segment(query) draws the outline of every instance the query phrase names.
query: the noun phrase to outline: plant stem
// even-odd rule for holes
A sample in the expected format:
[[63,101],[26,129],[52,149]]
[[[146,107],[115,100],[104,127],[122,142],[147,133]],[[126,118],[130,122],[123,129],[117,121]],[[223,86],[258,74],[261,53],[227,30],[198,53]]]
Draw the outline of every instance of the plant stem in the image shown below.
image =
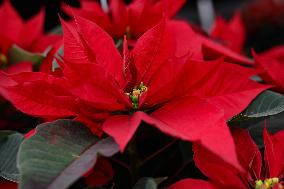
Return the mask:
[[125,168],[130,172],[131,171],[129,165],[125,163],[124,162],[112,157],[110,157],[110,161],[111,160],[121,166]]
[[158,155],[163,152],[168,148],[178,141],[178,139],[175,139],[173,140],[164,146],[160,149],[144,159],[145,160],[141,163],[143,164],[147,162]]
[[141,167],[142,163],[140,159],[137,147],[136,139],[137,138],[133,137],[128,146],[128,154],[130,163],[130,167],[132,179],[132,183],[134,184],[138,178],[139,174],[139,168]]

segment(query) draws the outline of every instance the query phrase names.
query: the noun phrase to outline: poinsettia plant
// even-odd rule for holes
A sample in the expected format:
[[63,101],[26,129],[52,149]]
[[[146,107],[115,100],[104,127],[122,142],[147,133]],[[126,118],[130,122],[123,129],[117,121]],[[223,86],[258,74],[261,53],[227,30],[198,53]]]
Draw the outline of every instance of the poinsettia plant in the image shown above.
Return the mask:
[[284,80],[283,76],[284,66],[283,46],[278,46],[264,52],[247,51],[246,43],[247,37],[240,9],[229,21],[218,16],[209,34],[188,22],[174,17],[184,5],[186,1],[160,0],[134,0],[128,3],[121,0],[102,1],[88,0],[80,0],[81,6],[76,8],[63,3],[62,8],[70,18],[59,15],[60,23],[56,30],[63,35],[56,35],[51,32],[43,32],[44,14],[43,8],[36,16],[24,21],[9,1],[5,0],[0,7],[0,41],[0,86],[1,102],[6,105],[1,106],[0,133],[0,188],[41,189],[115,189],[147,189],[228,188],[279,189],[283,188],[283,144]]

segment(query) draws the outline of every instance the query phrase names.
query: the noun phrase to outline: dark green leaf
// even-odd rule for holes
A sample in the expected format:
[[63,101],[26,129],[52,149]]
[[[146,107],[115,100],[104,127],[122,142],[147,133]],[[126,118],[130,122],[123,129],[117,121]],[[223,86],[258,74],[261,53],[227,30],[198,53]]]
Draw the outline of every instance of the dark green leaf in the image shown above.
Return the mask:
[[53,29],[48,32],[52,34],[57,34],[62,35],[63,32],[62,29],[61,25],[59,25],[53,28]]
[[53,59],[52,64],[52,71],[54,71],[59,68],[60,68],[59,63],[58,64],[57,59],[60,61],[62,61],[62,58],[60,58],[64,56],[63,46],[61,46],[58,50],[55,56],[56,58]]
[[272,91],[266,90],[257,97],[249,106],[243,113],[244,116],[251,117],[264,117],[272,115],[278,114],[284,111],[284,95],[277,93]]
[[282,113],[271,116],[259,118],[247,121],[241,122],[239,126],[249,131],[250,134],[259,147],[263,147],[263,130],[265,126],[269,131],[270,133],[274,133],[284,130],[284,112],[282,112]]
[[262,78],[256,75],[254,76],[252,76],[251,79],[257,82],[262,83],[263,82]]
[[32,53],[25,50],[21,48],[16,45],[13,45],[9,50],[8,57],[9,61],[11,64],[15,64],[19,62],[28,61],[34,63],[36,65],[40,64],[41,62],[44,58],[45,57],[44,54],[36,53]]
[[5,140],[9,137],[8,136],[15,133],[15,131],[5,130],[1,130],[0,133],[0,141]]
[[242,113],[235,116],[231,119],[228,121],[230,125],[239,124],[242,122],[245,122],[253,120],[256,118],[266,117],[278,114],[284,111],[284,95],[272,91],[266,90],[255,98],[251,104]]
[[19,147],[22,142],[24,138],[22,134],[11,131],[1,131],[0,134],[0,176],[4,178],[12,181],[17,182],[18,180],[19,173],[17,167],[17,161],[16,161],[19,148]]
[[96,136],[92,134],[90,130],[79,122],[68,120],[60,120],[42,124],[36,128],[36,134],[23,142],[20,148],[18,162],[21,176],[20,179],[20,189],[63,189],[67,188],[89,170],[93,167],[96,161],[98,154],[108,157],[113,155],[119,151],[119,147],[111,138],[107,138],[99,140]]
[[157,183],[156,183],[154,178],[146,177],[145,178],[141,178],[135,185],[133,188],[134,189],[157,189],[158,187]]

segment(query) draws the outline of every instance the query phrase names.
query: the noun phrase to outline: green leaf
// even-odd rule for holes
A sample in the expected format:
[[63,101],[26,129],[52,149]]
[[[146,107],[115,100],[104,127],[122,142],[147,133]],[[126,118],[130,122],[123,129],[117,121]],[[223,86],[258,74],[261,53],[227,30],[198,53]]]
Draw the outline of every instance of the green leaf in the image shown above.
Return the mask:
[[263,82],[262,78],[256,75],[254,76],[252,76],[251,79],[257,82],[262,83]]
[[238,126],[249,131],[250,134],[259,147],[262,148],[263,146],[263,131],[264,127],[271,133],[276,133],[280,131],[284,130],[284,112],[281,112],[281,113],[274,115],[271,116],[258,118],[247,121],[240,122],[240,123]]
[[144,178],[139,179],[137,183],[134,185],[133,189],[157,189],[158,187],[158,186],[154,178],[146,177]]
[[55,27],[48,32],[49,33],[53,34],[57,34],[62,35],[63,33],[61,25],[59,25]]
[[0,176],[8,180],[16,182],[18,181],[19,173],[18,169],[17,168],[17,163],[16,158],[17,160],[17,155],[20,145],[24,139],[23,135],[22,134],[11,131],[0,131]]
[[52,71],[54,71],[59,68],[60,68],[59,64],[57,60],[62,61],[63,61],[61,57],[65,56],[64,55],[64,50],[62,45],[58,50],[56,54],[55,53],[55,57],[52,62]]
[[249,106],[243,113],[243,115],[250,117],[264,117],[272,115],[278,114],[284,111],[284,95],[277,93],[272,91],[266,90],[258,96],[257,97]]
[[266,117],[278,114],[284,111],[284,95],[268,90],[266,90],[256,97],[253,101],[242,113],[235,116],[230,120],[229,119],[229,123],[233,123],[240,122],[248,121],[257,118]]
[[258,96],[255,99],[247,108],[243,113],[237,115],[232,118],[228,123],[232,126],[239,126],[249,131],[250,134],[258,145],[259,147],[263,147],[263,135],[262,137],[264,127],[266,127],[270,132],[274,133],[280,131],[284,129],[284,121],[283,117],[284,113],[284,95],[268,90],[266,90]]
[[8,56],[9,62],[12,64],[16,64],[16,63],[24,61],[28,61],[34,63],[36,65],[40,64],[45,57],[44,54],[36,53],[29,52],[23,49],[16,45],[14,45],[9,49]]
[[110,138],[99,139],[94,135],[91,132],[88,128],[81,124],[81,123],[69,120],[59,120],[53,122],[41,124],[42,125],[37,126],[35,135],[24,141],[19,149],[18,163],[21,176],[20,179],[20,189],[63,189],[67,188],[89,170],[94,166],[98,155],[109,157],[120,151],[118,145]]

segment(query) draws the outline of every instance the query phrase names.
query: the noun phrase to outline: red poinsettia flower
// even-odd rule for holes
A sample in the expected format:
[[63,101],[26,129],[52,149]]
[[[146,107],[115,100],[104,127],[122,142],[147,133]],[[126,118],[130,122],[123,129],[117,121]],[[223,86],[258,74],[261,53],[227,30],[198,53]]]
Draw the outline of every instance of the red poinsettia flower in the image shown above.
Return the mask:
[[205,60],[210,60],[218,58],[223,57],[229,62],[252,66],[254,61],[241,54],[242,52],[245,40],[245,31],[243,23],[241,19],[241,15],[237,12],[229,22],[227,22],[222,18],[218,16],[216,20],[211,32],[210,37],[200,34],[200,40],[202,44],[202,48],[203,56]]
[[213,60],[217,58],[224,57],[226,61],[230,62],[231,63],[235,63],[248,66],[253,66],[253,60],[248,58],[245,56],[240,54],[221,44],[217,42],[212,39],[208,38],[209,37],[200,36],[200,40],[202,45],[202,50],[203,58],[206,60]]
[[59,42],[61,37],[56,35],[50,34],[46,35],[43,30],[44,18],[44,12],[42,11],[37,15],[26,22],[22,20],[20,16],[12,6],[8,0],[5,0],[0,9],[0,22],[1,26],[0,31],[0,63],[3,64],[10,62],[7,57],[9,48],[14,44],[28,51],[33,52],[43,52],[48,47]]
[[255,60],[255,64],[257,68],[263,71],[260,75],[263,80],[268,83],[276,85],[275,89],[283,93],[284,93],[284,46],[278,46],[258,55],[254,53]]
[[[24,53],[24,54],[28,54],[30,52],[24,52],[24,51],[28,51],[36,53],[41,53],[45,51],[48,47],[60,45],[61,36],[50,34],[46,35],[43,30],[44,22],[44,11],[40,11],[40,13],[27,21],[22,20],[21,16],[17,12],[12,6],[8,0],[5,0],[0,7],[0,22],[1,26],[0,31],[0,68],[8,74],[14,74],[24,72],[31,72],[33,69],[33,63],[26,61],[21,61],[21,57],[19,55],[15,58],[13,53],[11,49],[14,44],[22,48]],[[19,114],[14,107],[11,106],[2,96],[6,97],[0,86],[0,104],[2,111],[0,125],[0,129],[8,129],[12,130],[21,128],[25,128],[28,123],[30,126],[30,120],[25,123],[21,120],[17,120],[14,116],[19,117]],[[0,81],[1,85],[9,85],[9,79],[6,77],[0,76]],[[41,67],[40,70],[43,71],[45,67]]]
[[213,28],[212,28],[210,36],[217,40],[222,44],[232,50],[238,53],[242,53],[245,41],[245,34],[246,36],[244,25],[241,16],[239,12],[237,12],[230,21],[226,21],[221,17],[217,17],[214,24]]
[[202,52],[201,57],[205,60],[214,60],[223,57],[227,62],[240,64],[252,67],[253,65],[253,60],[247,57],[241,53],[245,40],[245,33],[243,24],[239,13],[236,13],[232,19],[227,23],[222,17],[217,17],[217,18],[210,34],[210,36],[199,27],[195,25],[190,25],[195,34],[196,41],[199,42],[194,44],[199,51],[200,48]]
[[[185,1],[181,0],[176,1],[170,0],[161,0],[157,1],[151,0],[135,0],[128,5],[125,5],[122,0],[111,0],[109,6],[106,11],[101,5],[93,0],[83,0],[80,9],[72,8],[67,5],[62,6],[65,10],[71,14],[74,13],[93,21],[108,32],[113,38],[122,38],[126,34],[132,45],[136,42],[130,39],[136,39],[149,29],[159,22],[159,21],[163,16],[170,17],[174,16],[179,9],[181,8]],[[232,50],[206,37],[194,35],[194,37],[198,38],[199,44],[193,43],[196,45],[196,49],[202,48],[203,57],[207,60],[213,60],[217,58],[224,57],[226,61],[239,64],[252,65],[252,60],[247,58],[239,53]],[[236,15],[232,22],[228,26],[226,30],[239,30],[239,31],[227,34],[233,36],[241,30],[236,28],[240,21],[241,20]],[[181,37],[185,35],[184,33],[180,32]],[[243,34],[238,37],[243,39]],[[185,21],[184,24],[188,24]],[[186,35],[192,35],[190,33]],[[238,40],[239,42],[243,40]]]
[[234,150],[223,151],[225,146],[233,143],[225,121],[240,112],[261,92],[268,87],[247,79],[247,75],[235,74],[237,65],[226,64],[221,60],[210,62],[191,61],[192,53],[190,48],[184,56],[176,57],[176,51],[180,51],[181,41],[177,33],[178,27],[173,28],[170,22],[164,20],[141,36],[132,50],[128,50],[127,40],[124,40],[123,57],[116,48],[112,38],[98,26],[90,21],[78,16],[74,25],[63,22],[64,36],[64,59],[61,65],[63,77],[57,77],[42,72],[32,73],[9,74],[10,86],[5,86],[8,99],[20,110],[30,115],[42,117],[73,117],[89,126],[95,133],[100,134],[101,129],[114,138],[123,151],[142,121],[154,126],[166,134],[186,140],[199,142],[218,153],[222,154],[224,158],[237,163],[236,157],[231,159]]
[[74,13],[81,16],[86,18],[94,22],[108,32],[112,37],[116,38],[122,38],[126,33],[130,38],[135,39],[142,35],[146,31],[158,23],[163,16],[171,17],[175,15],[178,11],[184,4],[187,1],[183,0],[136,0],[132,1],[129,5],[126,5],[123,0],[110,0],[109,6],[105,5],[99,3],[94,0],[82,0],[80,9],[68,7],[70,6],[64,4],[63,8],[72,15]]
[[229,164],[225,162],[219,157],[213,154],[201,146],[194,144],[194,158],[196,166],[210,179],[208,181],[195,179],[185,179],[178,182],[171,186],[170,189],[182,189],[186,188],[201,189],[221,189],[225,188],[240,189],[282,189],[284,186],[283,182],[284,176],[284,154],[283,143],[284,131],[279,132],[274,135],[269,134],[265,128],[264,133],[264,144],[265,148],[264,155],[264,162],[262,162],[261,152],[259,150],[257,146],[253,141],[248,132],[240,129],[233,129],[232,135],[233,135],[235,141],[237,154],[240,162],[245,171],[245,173],[232,164]]

